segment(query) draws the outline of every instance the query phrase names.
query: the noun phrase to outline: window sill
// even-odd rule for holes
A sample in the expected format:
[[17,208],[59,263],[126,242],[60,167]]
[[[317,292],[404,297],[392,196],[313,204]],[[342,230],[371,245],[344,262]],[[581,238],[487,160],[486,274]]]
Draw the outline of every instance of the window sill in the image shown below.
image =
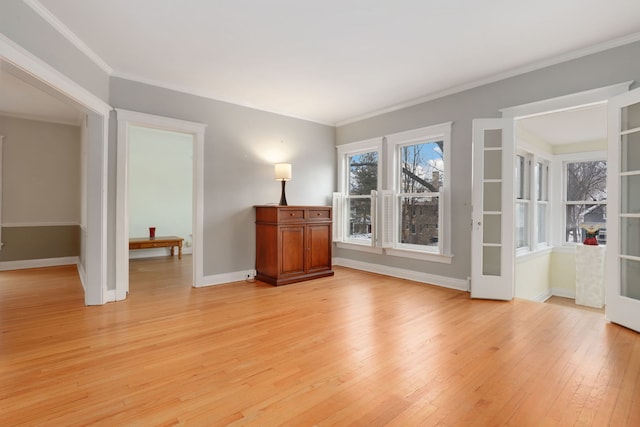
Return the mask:
[[388,248],[384,250],[387,255],[406,258],[449,264],[451,264],[454,255],[445,255],[441,254],[431,253],[420,251],[415,251],[404,249]]
[[368,244],[364,244],[347,242],[335,242],[336,246],[341,249],[353,250],[358,251],[365,252],[369,253],[382,254],[383,252],[382,248],[373,247]]
[[532,251],[521,251],[516,253],[516,262],[525,262],[531,259],[550,254],[555,249],[549,246],[543,246],[545,247],[538,248]]

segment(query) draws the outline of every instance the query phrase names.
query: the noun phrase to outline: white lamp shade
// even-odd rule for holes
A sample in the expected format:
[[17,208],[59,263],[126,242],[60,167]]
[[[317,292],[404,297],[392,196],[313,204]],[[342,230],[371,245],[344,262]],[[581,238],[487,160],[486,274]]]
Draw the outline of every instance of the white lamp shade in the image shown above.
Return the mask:
[[292,175],[291,170],[291,163],[279,163],[274,165],[274,176],[276,180],[282,181],[286,181],[291,180]]

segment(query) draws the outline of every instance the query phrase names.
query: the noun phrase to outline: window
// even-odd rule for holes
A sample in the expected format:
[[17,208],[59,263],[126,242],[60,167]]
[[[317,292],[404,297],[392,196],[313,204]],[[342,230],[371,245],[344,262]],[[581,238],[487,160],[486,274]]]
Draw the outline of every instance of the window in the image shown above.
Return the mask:
[[437,248],[439,240],[440,221],[439,202],[441,184],[444,177],[443,150],[443,141],[434,141],[415,144],[400,147],[399,183],[398,194],[400,211],[399,216],[400,234],[398,238],[398,243],[412,248],[431,247]]
[[348,240],[359,240],[371,244],[373,223],[372,206],[372,192],[377,191],[378,173],[378,151],[370,151],[368,152],[348,155],[349,172],[347,193],[345,198],[348,228],[346,231],[346,236]]
[[[601,231],[600,235],[603,236],[602,230],[606,230],[606,211],[607,191],[606,187],[607,175],[607,164],[605,160],[591,160],[585,161],[565,162],[565,187],[564,209],[565,217],[565,243],[578,243],[584,241],[585,233],[580,224],[592,224],[600,226]],[[606,243],[605,239],[599,237],[600,243]]]
[[540,157],[536,154],[520,149],[516,155],[515,164],[515,240],[517,253],[526,253],[548,245],[548,241],[549,189],[549,161]]
[[[334,240],[338,246],[349,249],[438,262],[451,263],[449,205],[446,195],[448,191],[448,162],[447,153],[450,142],[451,122],[372,139],[338,146],[338,192],[333,196],[334,214]],[[384,190],[381,170],[386,170]],[[386,144],[386,151],[382,151],[383,144]]]
[[380,156],[382,145],[382,138],[367,140],[343,145],[338,147],[338,163],[339,167],[338,184],[339,192],[334,194],[334,241],[364,246],[375,246],[375,239],[376,217],[375,212],[377,192],[381,181],[381,173]]
[[549,167],[549,161],[537,161],[535,169],[536,191],[536,241],[537,245],[548,243],[547,232],[547,218],[549,210],[549,191],[548,187]]
[[529,233],[530,235],[529,219],[530,205],[529,166],[531,162],[530,155],[523,153],[516,155],[515,186],[516,199],[515,214],[515,229],[516,249],[525,248],[529,248]]
[[403,257],[402,250],[428,254],[448,255],[450,238],[449,227],[449,209],[446,196],[448,189],[447,167],[448,163],[447,153],[450,142],[451,123],[443,124],[387,136],[389,169],[388,187],[393,193],[394,219],[384,225],[394,232],[389,234],[392,240],[385,243],[393,249],[386,252]]

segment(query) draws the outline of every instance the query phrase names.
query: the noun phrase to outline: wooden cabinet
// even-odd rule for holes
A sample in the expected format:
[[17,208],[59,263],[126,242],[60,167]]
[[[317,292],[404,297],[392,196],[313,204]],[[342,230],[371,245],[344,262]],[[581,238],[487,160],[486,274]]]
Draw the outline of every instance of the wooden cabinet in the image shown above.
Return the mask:
[[332,214],[331,207],[321,206],[270,206],[256,206],[256,279],[272,284],[277,286],[325,276],[333,275],[331,258],[332,238]]

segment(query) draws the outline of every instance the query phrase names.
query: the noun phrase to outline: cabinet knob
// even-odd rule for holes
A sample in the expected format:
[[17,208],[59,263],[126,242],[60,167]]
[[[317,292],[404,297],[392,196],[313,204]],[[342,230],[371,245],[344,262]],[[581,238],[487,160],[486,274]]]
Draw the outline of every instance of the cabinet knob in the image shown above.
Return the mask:
[[294,213],[290,213],[290,216],[294,216]]

